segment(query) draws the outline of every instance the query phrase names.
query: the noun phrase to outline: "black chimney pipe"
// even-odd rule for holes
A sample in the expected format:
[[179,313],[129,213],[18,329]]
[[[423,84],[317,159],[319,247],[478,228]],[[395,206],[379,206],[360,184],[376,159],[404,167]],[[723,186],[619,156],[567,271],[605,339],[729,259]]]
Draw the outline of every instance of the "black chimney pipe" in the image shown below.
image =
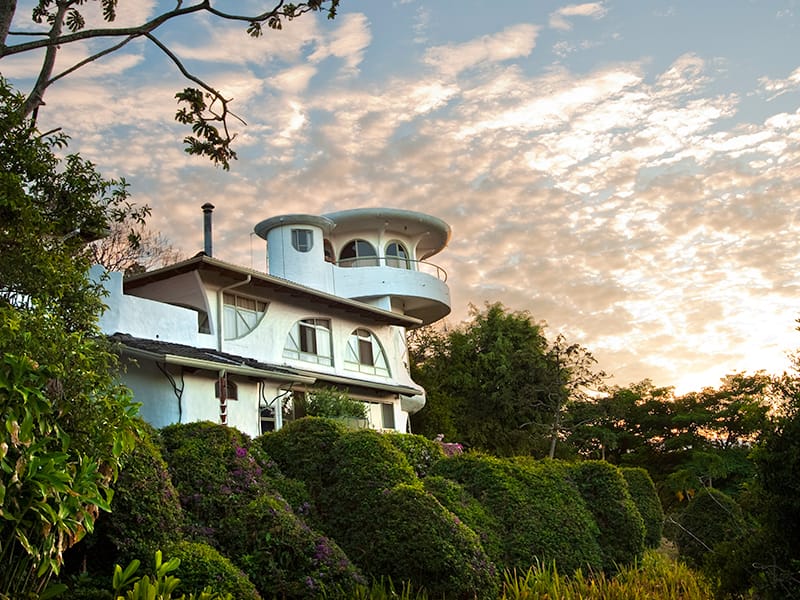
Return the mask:
[[215,207],[210,203],[206,203],[201,207],[204,214],[204,254],[210,257],[212,256],[212,213]]

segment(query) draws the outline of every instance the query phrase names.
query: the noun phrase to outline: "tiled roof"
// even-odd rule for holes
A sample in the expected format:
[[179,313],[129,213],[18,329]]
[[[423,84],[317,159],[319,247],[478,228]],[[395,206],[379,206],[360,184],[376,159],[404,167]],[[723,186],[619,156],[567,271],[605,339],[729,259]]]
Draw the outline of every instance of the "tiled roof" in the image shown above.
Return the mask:
[[134,337],[128,334],[116,333],[108,337],[113,342],[117,342],[127,348],[165,357],[170,355],[194,360],[211,362],[222,368],[226,366],[233,367],[244,367],[284,375],[301,375],[298,371],[287,367],[265,363],[249,358],[218,351],[210,348],[199,348],[182,344]]

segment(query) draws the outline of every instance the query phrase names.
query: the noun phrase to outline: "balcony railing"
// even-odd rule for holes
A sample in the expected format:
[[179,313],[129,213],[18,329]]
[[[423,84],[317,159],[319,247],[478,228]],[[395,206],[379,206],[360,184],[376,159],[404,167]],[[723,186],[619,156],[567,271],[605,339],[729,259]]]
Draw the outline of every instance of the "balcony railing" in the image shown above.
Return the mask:
[[447,274],[444,269],[430,262],[392,257],[365,256],[367,257],[360,257],[344,259],[334,262],[335,265],[344,268],[373,267],[383,266],[400,269],[427,273],[444,282],[447,282]]

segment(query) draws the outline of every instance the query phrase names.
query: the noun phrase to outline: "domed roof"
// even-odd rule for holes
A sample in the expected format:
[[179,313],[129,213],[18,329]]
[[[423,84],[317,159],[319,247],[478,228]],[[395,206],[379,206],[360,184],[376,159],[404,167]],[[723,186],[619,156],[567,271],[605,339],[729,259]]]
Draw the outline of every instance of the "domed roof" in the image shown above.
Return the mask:
[[366,229],[373,229],[391,232],[406,236],[423,236],[417,247],[417,259],[422,260],[438,253],[447,246],[451,236],[451,227],[441,219],[427,214],[409,210],[392,208],[360,208],[328,213],[322,216],[334,224],[335,235],[345,234],[349,231],[360,231]]

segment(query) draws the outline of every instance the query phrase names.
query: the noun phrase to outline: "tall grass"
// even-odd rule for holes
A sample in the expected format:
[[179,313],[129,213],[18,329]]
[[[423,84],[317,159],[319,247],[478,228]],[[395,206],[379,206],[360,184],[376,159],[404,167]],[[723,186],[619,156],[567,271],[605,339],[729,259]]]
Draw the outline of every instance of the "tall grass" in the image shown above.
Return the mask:
[[[523,574],[512,572],[506,572],[502,593],[499,600],[712,600],[713,596],[709,586],[691,569],[655,550],[647,550],[640,564],[623,568],[612,578],[599,574],[586,575],[579,571],[570,577],[560,574],[554,566],[536,565]],[[328,600],[428,600],[429,596],[423,591],[415,590],[406,584],[398,588],[389,580],[379,580],[345,593],[340,591],[324,594]]]
[[560,574],[554,566],[536,565],[524,574],[507,573],[501,600],[711,600],[713,596],[708,585],[686,566],[670,559],[655,551],[647,551],[640,564],[621,569],[614,578],[609,578],[602,574],[588,576],[579,571],[570,577]]

